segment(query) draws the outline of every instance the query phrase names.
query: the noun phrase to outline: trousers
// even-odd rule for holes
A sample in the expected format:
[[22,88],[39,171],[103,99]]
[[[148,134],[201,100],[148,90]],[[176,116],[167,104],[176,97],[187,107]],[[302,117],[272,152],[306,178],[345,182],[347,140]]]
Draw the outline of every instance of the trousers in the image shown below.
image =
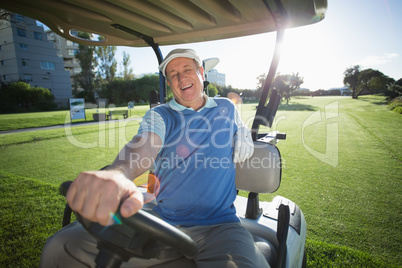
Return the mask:
[[[269,266],[261,252],[255,245],[252,235],[238,222],[207,226],[181,227],[178,228],[191,237],[195,242],[200,252],[191,260],[182,257],[179,259],[144,259],[133,257],[128,262],[124,262],[120,267],[127,267],[138,268],[142,267],[177,268],[183,267],[188,268],[192,267],[203,268],[222,268],[226,267],[251,268],[264,268]],[[90,235],[77,220],[57,232],[53,236],[49,237],[43,249],[40,262],[40,268],[69,267],[96,267],[95,258],[98,252],[96,239]]]

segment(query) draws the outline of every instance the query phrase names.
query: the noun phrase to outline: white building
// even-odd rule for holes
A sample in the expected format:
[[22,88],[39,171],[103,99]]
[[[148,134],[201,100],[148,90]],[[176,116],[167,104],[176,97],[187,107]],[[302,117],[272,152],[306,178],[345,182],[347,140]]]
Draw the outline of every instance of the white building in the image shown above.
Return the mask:
[[208,81],[213,84],[215,84],[219,86],[225,87],[226,85],[226,75],[222,73],[220,73],[215,69],[211,69],[207,74],[207,81]]
[[66,39],[56,34],[50,30],[46,31],[48,41],[52,43],[55,48],[56,48],[58,57],[62,57],[64,62],[64,69],[70,72],[70,76],[81,73],[81,68],[79,60],[74,57],[79,50],[79,44],[72,41]]
[[12,14],[10,21],[0,20],[0,79],[4,82],[9,82],[22,80],[34,86],[42,87],[50,89],[55,98],[55,102],[59,105],[66,106],[68,103],[68,99],[72,97],[70,77],[70,73],[64,69],[64,65],[63,58],[57,56],[57,52],[51,43],[48,42],[47,37],[42,26],[38,26],[35,20],[18,14]]

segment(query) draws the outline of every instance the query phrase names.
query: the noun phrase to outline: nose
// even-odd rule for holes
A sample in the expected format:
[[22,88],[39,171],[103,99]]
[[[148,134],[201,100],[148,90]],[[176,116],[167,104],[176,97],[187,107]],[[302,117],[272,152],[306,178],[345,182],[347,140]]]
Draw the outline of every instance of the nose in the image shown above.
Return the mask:
[[187,77],[185,73],[186,72],[180,72],[177,74],[177,78],[179,82],[180,81]]

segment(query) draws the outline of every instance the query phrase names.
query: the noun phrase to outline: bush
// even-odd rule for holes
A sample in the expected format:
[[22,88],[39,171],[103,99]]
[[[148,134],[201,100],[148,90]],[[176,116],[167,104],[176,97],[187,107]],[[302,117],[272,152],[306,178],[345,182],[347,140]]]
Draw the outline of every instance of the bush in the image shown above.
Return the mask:
[[402,114],[402,97],[396,97],[398,98],[394,98],[388,105],[388,109],[398,113],[398,114]]
[[393,111],[399,114],[402,114],[402,106],[399,106],[395,108],[394,107]]
[[51,93],[49,89],[40,87],[31,87],[31,85],[25,82],[19,81],[8,84],[2,83],[0,90],[0,112],[3,113],[29,112],[32,111],[47,111],[56,109],[57,105],[53,102],[54,98],[53,94]]

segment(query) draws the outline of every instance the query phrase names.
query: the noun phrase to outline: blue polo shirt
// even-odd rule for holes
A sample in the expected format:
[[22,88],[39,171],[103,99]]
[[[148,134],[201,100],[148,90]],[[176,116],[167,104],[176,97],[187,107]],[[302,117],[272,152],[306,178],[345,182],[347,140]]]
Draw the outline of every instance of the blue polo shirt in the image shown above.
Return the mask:
[[163,145],[155,161],[155,174],[160,182],[160,189],[156,198],[158,205],[154,208],[164,220],[174,225],[186,226],[207,225],[238,221],[233,203],[236,197],[235,176],[235,165],[233,161],[233,139],[238,127],[238,115],[234,105],[231,101],[225,98],[212,99],[205,96],[206,100],[205,106],[197,111],[180,105],[174,100],[166,104],[155,107],[146,113],[140,125],[139,133],[146,131],[153,131],[161,137]]

